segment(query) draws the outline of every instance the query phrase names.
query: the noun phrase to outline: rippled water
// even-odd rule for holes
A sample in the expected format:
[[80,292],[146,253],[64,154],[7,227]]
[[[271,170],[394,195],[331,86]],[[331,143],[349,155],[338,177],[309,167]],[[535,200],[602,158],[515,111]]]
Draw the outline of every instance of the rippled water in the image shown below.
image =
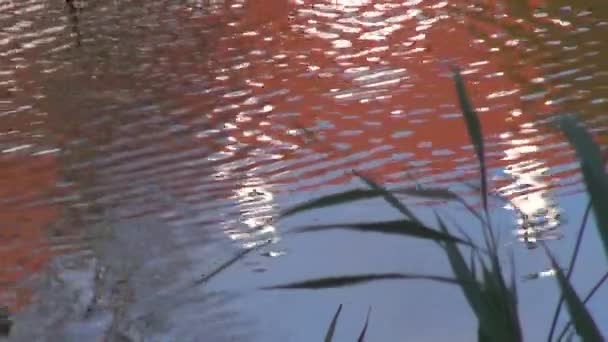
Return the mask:
[[[546,124],[559,112],[575,112],[592,127],[600,142],[605,141],[608,67],[604,47],[608,15],[601,4],[566,1],[544,4],[540,1],[481,2],[332,0],[184,1],[0,1],[0,303],[15,313],[23,312],[23,322],[43,320],[39,329],[15,328],[20,339],[51,334],[76,339],[86,336],[135,336],[189,336],[218,331],[218,336],[247,339],[248,318],[232,315],[228,297],[188,286],[247,247],[279,238],[281,227],[258,228],[287,204],[351,185],[353,167],[390,184],[452,185],[477,179],[476,163],[458,109],[448,65],[460,66],[482,121],[495,192],[509,198],[522,214],[519,218],[519,236],[532,249],[536,238],[560,238],[564,214],[557,197],[581,196],[577,169],[566,143]],[[260,257],[246,266],[243,272],[265,272],[269,263]],[[64,296],[77,296],[77,307],[64,306]],[[281,255],[280,243],[263,255]],[[56,312],[50,319],[40,317],[40,312]],[[233,333],[220,333],[228,325]]]

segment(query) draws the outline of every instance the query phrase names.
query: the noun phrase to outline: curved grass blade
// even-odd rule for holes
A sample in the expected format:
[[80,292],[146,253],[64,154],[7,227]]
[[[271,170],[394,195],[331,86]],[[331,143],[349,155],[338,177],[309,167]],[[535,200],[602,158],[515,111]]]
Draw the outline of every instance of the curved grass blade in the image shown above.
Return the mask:
[[[608,280],[608,272],[606,272],[599,280],[590,291],[586,297],[584,298],[583,303],[586,304],[603,285],[606,280]],[[557,341],[562,341],[564,338],[569,329],[572,325],[572,321],[570,321],[563,327],[562,331],[557,339]]]
[[193,282],[193,286],[197,286],[206,283],[216,276],[221,273],[228,268],[251,253],[260,249],[268,244],[272,243],[272,239],[267,240],[262,242],[258,244],[253,247],[245,249],[241,251],[232,258],[225,262],[208,274],[201,277]]
[[603,338],[595,322],[582,301],[578,296],[563,272],[559,267],[555,259],[548,249],[545,244],[542,244],[548,257],[551,259],[552,266],[557,272],[556,276],[572,320],[577,333],[585,341],[603,341]]
[[342,309],[342,304],[340,304],[328,328],[324,341],[327,342],[331,342],[333,339],[333,335],[334,337],[335,330],[340,313]]
[[511,251],[510,256],[511,274],[511,278],[510,283],[509,290],[512,295],[513,302],[512,304],[515,308],[519,302],[517,302],[518,296],[517,284],[516,277],[516,267],[514,254],[512,250]]
[[560,128],[574,148],[579,159],[586,187],[590,197],[600,236],[602,239],[606,255],[608,256],[608,178],[604,170],[601,153],[599,147],[593,140],[590,134],[582,127],[578,123],[573,117],[567,116],[559,119]]
[[371,314],[371,306],[370,306],[367,313],[365,322],[362,330],[357,340],[357,342],[364,342],[365,340],[365,336],[368,328],[370,316]]
[[[489,213],[488,196],[487,173],[485,158],[484,145],[481,124],[478,116],[471,104],[461,75],[459,70],[456,66],[452,66],[453,78],[461,110],[465,120],[468,134],[476,153],[479,164],[481,189],[481,198],[487,222],[487,234],[486,243],[494,255],[497,255],[497,242],[492,228],[491,219]],[[497,258],[493,257],[492,261],[497,270],[499,269]]]
[[392,192],[402,194],[421,197],[425,198],[452,201],[457,201],[461,199],[457,194],[450,190],[445,188],[435,188],[413,187],[406,187],[393,190]]
[[485,332],[487,336],[491,336],[492,332],[497,336],[504,337],[505,330],[503,330],[504,325],[502,324],[506,318],[504,314],[506,312],[505,299],[499,285],[498,280],[499,275],[495,273],[491,269],[484,266],[481,271],[483,282],[482,289],[484,297],[487,303],[486,306],[492,309],[486,311],[492,314],[487,314],[483,317],[486,327],[492,327],[492,329],[486,329]]
[[507,342],[522,341],[522,334],[516,307],[516,303],[512,292],[505,292],[504,287],[504,279],[502,273],[497,273],[495,269],[482,266],[483,283],[482,292],[484,301],[483,312],[480,319],[481,333],[487,341],[503,341]]
[[365,182],[369,186],[374,190],[380,193],[383,198],[392,206],[407,217],[417,222],[421,222],[420,221],[407,206],[400,202],[398,198],[388,190],[371,179],[361,174],[355,170],[352,170],[352,173]]
[[0,337],[8,337],[10,334],[11,328],[13,324],[7,307],[0,306]]
[[265,290],[280,289],[306,289],[313,290],[348,287],[375,281],[388,280],[428,280],[452,284],[458,284],[457,280],[449,277],[428,275],[407,274],[397,273],[386,273],[382,274],[369,274],[321,278],[309,280],[261,288]]
[[454,192],[448,189],[442,188],[431,188],[411,187],[403,188],[392,190],[393,193],[432,199],[444,200],[449,201],[456,201],[462,205],[473,215],[482,223],[484,223],[483,219],[479,213],[460,196]]
[[[456,245],[452,242],[448,242],[443,246],[445,250],[453,272],[471,308],[480,322],[482,318],[481,312],[482,298],[481,288],[475,278],[472,272],[469,268],[463,256]],[[447,227],[439,215],[435,213],[436,218],[442,231],[447,234],[449,233]]]
[[363,189],[354,189],[343,192],[329,195],[313,200],[309,201],[286,210],[278,216],[283,218],[305,211],[323,208],[325,207],[339,205],[381,196],[381,192],[375,190]]
[[522,328],[518,311],[518,292],[516,278],[516,266],[514,258],[514,254],[512,250],[510,255],[511,269],[511,281],[508,290],[509,298],[508,296],[509,312],[509,317],[511,318],[512,328],[518,341],[523,341]]
[[[480,341],[487,341],[494,340],[498,335],[501,338],[516,334],[511,341],[520,341],[521,330],[519,328],[517,316],[508,311],[510,315],[510,329],[502,328],[505,321],[505,316],[496,312],[496,308],[501,306],[504,302],[503,296],[504,292],[495,290],[503,283],[498,283],[502,278],[496,279],[494,274],[491,274],[481,259],[480,264],[484,277],[485,281],[482,285],[477,281],[472,269],[467,264],[463,256],[454,242],[447,242],[442,245],[448,257],[452,270],[465,297],[468,303],[478,320],[478,337]],[[439,215],[435,213],[436,218],[440,227],[443,232],[447,233],[449,230]],[[488,286],[492,286],[491,291],[488,291]]]
[[471,250],[469,267],[471,275],[473,279],[477,279],[477,273],[475,255],[475,251],[473,250]]
[[[581,225],[578,232],[573,253],[568,266],[568,270],[565,278],[569,280],[573,272],[574,268],[578,255],[589,216],[591,209],[591,202],[589,202],[584,213],[582,220]],[[548,337],[548,341],[552,341],[553,337],[564,300],[564,296],[560,296],[559,300],[554,313]]]
[[480,166],[480,173],[482,200],[485,212],[488,212],[487,184],[486,169],[484,151],[484,146],[481,125],[477,114],[470,102],[462,77],[458,68],[452,65],[451,69],[453,73],[453,79],[456,89],[461,111],[464,117],[468,133],[476,153]]
[[511,276],[510,283],[507,287],[504,284],[505,281],[501,274],[496,275],[501,278],[500,280],[506,288],[506,293],[507,307],[511,325],[510,329],[514,334],[513,340],[523,341],[522,329],[519,315],[517,307],[518,307],[518,292],[516,278],[516,272],[517,272],[514,255],[512,249],[510,254]]
[[[472,254],[474,254],[481,263],[481,256],[477,253],[480,252],[486,255],[490,253],[484,248],[482,248],[474,244],[473,240],[471,237],[462,226],[457,221],[450,217],[450,215],[446,213],[443,213],[444,216],[449,218],[451,220],[452,224],[469,244],[471,246],[475,246]],[[435,211],[435,215],[439,215],[439,211]],[[486,233],[485,229],[483,232]],[[484,233],[484,237],[485,239],[485,235]]]
[[292,231],[296,233],[315,232],[327,230],[341,229],[358,231],[363,232],[371,232],[387,234],[392,234],[438,241],[447,241],[459,243],[476,247],[472,243],[444,232],[437,231],[417,222],[406,220],[395,220],[391,221],[376,222],[364,223],[350,223],[332,224],[308,226],[296,228]]

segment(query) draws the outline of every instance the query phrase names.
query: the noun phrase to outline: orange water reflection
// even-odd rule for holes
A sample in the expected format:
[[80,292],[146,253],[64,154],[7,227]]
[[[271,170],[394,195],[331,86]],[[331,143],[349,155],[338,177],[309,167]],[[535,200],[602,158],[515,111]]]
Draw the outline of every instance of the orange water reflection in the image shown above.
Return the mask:
[[[576,168],[562,167],[574,161],[559,135],[549,129],[546,124],[556,111],[579,108],[598,95],[595,90],[563,100],[563,91],[572,90],[569,68],[554,75],[561,65],[559,57],[571,51],[570,42],[592,39],[599,29],[588,31],[601,21],[586,15],[582,10],[569,10],[562,16],[536,9],[542,2],[514,2],[508,6],[500,6],[491,1],[482,6],[440,1],[409,2],[333,1],[260,1],[234,5],[220,13],[225,25],[207,53],[208,61],[194,73],[210,72],[208,88],[233,90],[206,102],[197,93],[191,96],[173,95],[193,106],[205,102],[206,116],[214,127],[221,127],[229,142],[223,148],[234,156],[251,147],[265,151],[267,158],[255,159],[245,167],[259,170],[268,182],[284,184],[297,191],[350,181],[349,169],[356,167],[385,182],[404,182],[413,178],[427,185],[448,184],[477,177],[475,161],[458,107],[447,65],[461,66],[473,102],[481,116],[491,174],[503,175],[491,183],[497,192],[510,198],[521,212],[521,233],[527,237],[544,231],[554,234],[561,215],[549,191],[556,186],[576,183]],[[593,56],[597,47],[576,46],[577,54]],[[303,158],[314,153],[319,157],[314,160]],[[173,53],[176,59],[187,57]]]
[[0,197],[2,201],[0,205],[0,220],[1,224],[0,235],[2,242],[0,246],[0,303],[14,311],[29,303],[30,297],[30,290],[22,283],[31,275],[41,270],[49,260],[59,252],[51,244],[50,226],[58,219],[58,207],[53,205],[35,203],[45,199],[55,186],[57,174],[55,160],[51,157],[4,158],[0,163]]
[[[266,149],[274,158],[256,162],[251,168],[274,164],[277,159],[297,162],[267,173],[276,182],[293,184],[304,183],[300,189],[329,184],[340,184],[348,180],[347,169],[371,163],[369,173],[386,181],[403,181],[410,174],[438,183],[447,174],[446,182],[469,178],[477,172],[471,165],[474,161],[456,102],[453,86],[446,66],[453,63],[462,67],[473,101],[481,114],[483,128],[488,140],[488,154],[491,166],[503,168],[522,160],[542,160],[550,165],[561,165],[572,160],[567,156],[554,155],[547,147],[556,145],[561,141],[541,124],[534,124],[556,108],[527,93],[531,91],[523,88],[541,76],[542,71],[534,64],[513,66],[513,61],[522,57],[515,41],[506,41],[503,48],[492,46],[492,39],[482,40],[477,32],[491,37],[503,28],[465,17],[460,7],[441,2],[407,3],[387,1],[381,4],[364,1],[322,3],[302,1],[295,2],[249,2],[241,9],[231,9],[233,16],[222,14],[233,19],[222,30],[222,36],[208,53],[209,61],[196,72],[216,74],[210,81],[209,89],[232,89],[231,93],[202,102],[200,94],[186,95],[175,93],[192,107],[203,109],[213,125],[221,126],[230,137],[231,146],[253,146]],[[310,163],[297,163],[304,147],[324,154],[322,161],[329,162],[302,172],[293,172]],[[518,157],[504,156],[517,144]],[[304,131],[312,132],[318,143],[311,143]],[[306,184],[306,179],[323,179],[321,183]],[[366,154],[348,162],[344,156]],[[178,60],[186,55],[173,55]]]
[[[449,184],[477,177],[476,164],[460,114],[447,65],[461,67],[471,98],[480,114],[487,144],[487,154],[495,191],[510,198],[522,213],[520,233],[529,237],[541,231],[554,232],[559,223],[559,210],[550,196],[553,186],[576,183],[576,168],[569,167],[573,159],[560,137],[546,127],[546,120],[561,108],[580,112],[602,134],[606,124],[598,116],[606,107],[605,70],[602,13],[585,14],[583,9],[536,11],[541,1],[514,1],[510,8],[489,0],[473,6],[468,1],[366,1],[254,0],[241,2],[206,1],[198,5],[174,5],[157,19],[130,25],[139,15],[120,17],[123,27],[112,32],[113,18],[94,4],[82,11],[87,15],[78,34],[83,43],[80,50],[71,50],[62,45],[39,69],[56,67],[62,72],[31,72],[9,53],[6,62],[20,65],[12,81],[19,82],[23,108],[41,97],[47,102],[49,119],[42,124],[62,146],[78,140],[87,148],[74,147],[76,160],[60,162],[86,166],[62,165],[51,156],[28,156],[7,160],[0,171],[3,181],[0,223],[9,227],[1,232],[10,242],[0,248],[0,283],[16,283],[36,271],[56,253],[49,239],[51,224],[58,219],[59,208],[53,205],[21,206],[38,202],[54,190],[61,166],[72,171],[76,179],[97,178],[94,190],[83,180],[81,185],[93,201],[118,206],[136,199],[147,204],[155,201],[148,190],[155,186],[192,205],[208,202],[215,211],[227,197],[238,204],[241,223],[253,228],[274,214],[274,192],[308,190],[330,185],[342,185],[351,180],[349,169],[357,168],[384,182],[408,182],[413,178],[426,185]],[[128,215],[156,214],[169,207],[164,214],[179,223],[170,200]],[[10,292],[0,294],[17,306],[25,302]],[[24,52],[36,62],[41,51]],[[234,238],[247,234],[225,227]],[[19,123],[3,120],[6,129]],[[227,223],[216,217],[207,224]],[[62,86],[69,88],[70,96],[64,96]],[[9,201],[21,197],[20,205]],[[28,121],[18,130],[27,131]],[[35,254],[27,249],[36,244]]]

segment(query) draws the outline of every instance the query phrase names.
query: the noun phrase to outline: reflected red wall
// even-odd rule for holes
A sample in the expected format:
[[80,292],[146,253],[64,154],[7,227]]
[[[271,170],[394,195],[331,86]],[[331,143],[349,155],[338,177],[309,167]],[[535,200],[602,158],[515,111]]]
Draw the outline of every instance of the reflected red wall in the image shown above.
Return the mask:
[[[445,114],[458,114],[457,98],[447,65],[451,63],[461,66],[472,102],[480,110],[483,130],[487,138],[490,166],[505,167],[519,160],[503,160],[506,150],[512,147],[512,139],[528,139],[527,145],[539,146],[538,150],[522,153],[521,160],[540,160],[549,166],[562,165],[572,161],[571,156],[543,148],[562,141],[541,126],[527,127],[554,109],[539,101],[521,101],[521,90],[540,73],[534,64],[518,65],[521,51],[498,38],[474,44],[474,40],[497,33],[502,29],[457,10],[470,3],[466,1],[449,2],[457,9],[436,7],[440,2],[426,1],[417,6],[405,7],[402,1],[361,1],[361,6],[346,8],[336,1],[249,0],[240,9],[237,2],[226,2],[216,13],[195,17],[186,8],[179,20],[201,27],[201,43],[158,48],[171,60],[162,66],[169,73],[185,76],[166,92],[171,99],[179,99],[179,108],[188,108],[191,114],[181,117],[196,123],[204,115],[209,129],[231,124],[237,129],[223,131],[221,138],[234,138],[247,147],[215,165],[246,158],[255,147],[275,151],[290,165],[270,171],[265,177],[287,172],[280,182],[288,183],[319,177],[337,168],[345,170],[384,158],[390,160],[369,170],[369,174],[384,181],[399,181],[403,170],[413,171],[413,177],[440,175],[474,162],[473,150],[461,148],[470,142],[460,117],[446,119]],[[47,204],[31,207],[21,206],[44,199],[54,188],[57,178],[57,162],[50,156],[23,156],[0,159],[0,238],[0,304],[16,309],[28,302],[29,294],[4,285],[18,283],[39,270],[55,255],[49,244],[49,227],[58,217],[60,208]],[[311,166],[298,152],[274,147],[276,141],[297,145],[327,155],[323,161],[341,160],[348,155],[373,151],[380,146],[389,147],[353,161],[317,168],[292,177],[289,172]],[[334,26],[339,19],[365,22],[365,15],[375,12],[379,23],[393,21],[398,26],[381,40],[363,40],[361,35],[379,30],[377,25],[352,24],[350,31]],[[393,81],[376,87],[354,78],[348,70],[368,67],[368,73],[382,69],[403,71]],[[450,14],[423,30],[423,19],[396,20],[409,9],[420,9],[422,17],[433,18],[441,9]],[[217,134],[192,141],[221,151],[225,145]],[[291,129],[317,127],[321,121],[333,126],[316,132],[313,140],[300,130],[293,135]],[[220,88],[218,93],[185,92],[201,81],[209,89]],[[341,184],[350,178],[345,174],[333,177],[322,184]],[[222,89],[251,91],[244,95],[225,97]],[[372,90],[360,101],[344,94]],[[408,160],[429,161],[425,167],[410,167]],[[401,151],[413,154],[406,161],[393,159]],[[194,64],[190,56],[203,53],[204,63]],[[265,160],[243,168],[275,164],[277,160]],[[338,49],[334,44],[337,39],[350,42],[350,46]],[[342,153],[333,148],[337,144],[347,144],[348,150]],[[434,155],[435,150],[451,150],[448,157]],[[523,32],[531,28],[516,23],[514,17],[512,25]],[[477,171],[473,168],[456,177],[467,178]],[[319,37],[318,32],[335,34],[331,39]],[[419,142],[431,142],[432,148],[418,147]],[[493,1],[487,1],[489,11],[497,10]],[[397,136],[393,133],[411,131],[410,136]],[[502,133],[512,133],[514,138],[500,138]],[[571,176],[576,171],[565,171],[558,176]],[[538,6],[543,1],[529,1],[530,7]],[[239,57],[244,67],[234,68]],[[267,95],[280,90],[285,92],[274,96]],[[201,179],[192,178],[194,186]],[[265,135],[271,140],[259,140]]]
[[0,305],[8,306],[11,311],[17,311],[30,301],[30,291],[25,287],[20,286],[28,277],[40,271],[51,258],[57,254],[53,249],[49,241],[49,227],[58,218],[58,210],[56,206],[41,202],[53,191],[57,178],[57,170],[54,158],[49,156],[31,156],[27,157],[2,157],[0,164],[0,236],[1,242],[0,247]]
[[[517,65],[521,51],[499,39],[488,39],[484,42],[474,43],[478,38],[499,33],[503,26],[516,25],[516,16],[499,27],[462,12],[464,1],[445,11],[450,14],[422,30],[422,21],[414,18],[396,21],[400,26],[381,40],[363,40],[362,35],[379,29],[375,26],[353,25],[357,32],[336,29],[335,24],[342,20],[364,21],[365,15],[373,12],[378,22],[392,20],[412,9],[421,9],[420,15],[430,18],[438,15],[437,2],[429,1],[415,7],[404,7],[401,1],[361,2],[361,6],[345,8],[340,2],[297,1],[248,1],[243,9],[235,9],[213,37],[208,55],[209,63],[183,72],[212,75],[223,69],[224,80],[209,78],[210,86],[252,90],[249,94],[239,97],[205,99],[199,95],[180,97],[191,107],[206,103],[204,112],[211,122],[231,124],[239,128],[229,134],[243,144],[271,148],[273,144],[260,141],[260,135],[329,154],[326,160],[337,160],[348,154],[364,153],[379,145],[390,146],[386,151],[374,153],[352,162],[345,162],[339,166],[346,169],[403,152],[412,153],[411,160],[428,161],[428,166],[413,171],[427,176],[443,174],[474,162],[473,150],[461,148],[470,143],[463,121],[458,117],[446,120],[445,115],[459,113],[454,85],[449,76],[448,64],[460,65],[472,102],[480,111],[490,166],[505,167],[519,160],[503,160],[504,150],[512,147],[509,139],[499,138],[502,133],[513,133],[513,139],[529,139],[528,145],[541,147],[521,155],[522,160],[540,160],[549,165],[559,165],[573,161],[568,155],[558,155],[542,147],[559,143],[561,138],[539,125],[529,126],[556,108],[546,106],[542,98],[537,101],[521,101],[522,90],[541,72],[535,65]],[[399,80],[377,87],[377,94],[370,94],[362,101],[331,95],[340,92],[374,89],[352,79],[346,70],[362,67],[372,70],[385,69],[405,71]],[[369,173],[383,180],[399,181],[392,176],[411,168],[403,160],[393,160],[371,169]],[[316,126],[320,122],[329,122],[333,127],[314,133],[324,143],[310,143],[304,134],[292,135],[288,128]],[[282,181],[289,182],[325,175],[336,165],[318,169]],[[251,121],[240,120],[243,112],[259,110],[264,105],[271,109],[267,113],[250,113]],[[347,40],[351,45],[345,48],[335,48],[332,40]],[[234,70],[234,61],[239,55],[248,66]],[[297,152],[280,151],[284,159],[300,158]],[[332,144],[347,144],[349,153],[335,151]],[[177,63],[189,54],[168,51]],[[451,150],[450,157],[439,157],[433,154],[436,150]],[[329,32],[336,35],[330,39],[318,37],[314,32]],[[285,95],[267,98],[271,90],[285,90]],[[462,172],[461,178],[467,178],[477,172],[474,168]],[[347,181],[348,175],[330,180],[334,185]],[[276,173],[308,165],[303,163],[279,169]],[[235,104],[237,108],[214,112],[218,108]],[[409,130],[412,134],[404,138],[393,134]],[[419,148],[419,142],[430,142],[433,148]],[[251,104],[244,104],[246,98],[264,99]],[[518,29],[532,32],[530,27],[519,25]],[[422,109],[428,110],[419,116],[413,113]],[[362,130],[349,136],[343,132]],[[538,6],[538,2],[530,2],[530,7]],[[375,124],[366,127],[366,120]],[[256,166],[275,162],[265,161]],[[289,117],[283,113],[297,113]],[[401,114],[391,115],[394,110]]]

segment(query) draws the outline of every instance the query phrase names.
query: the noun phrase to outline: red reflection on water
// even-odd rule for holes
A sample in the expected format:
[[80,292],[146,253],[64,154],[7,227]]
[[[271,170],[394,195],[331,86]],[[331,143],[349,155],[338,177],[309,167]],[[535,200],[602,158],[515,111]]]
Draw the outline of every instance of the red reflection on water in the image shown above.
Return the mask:
[[57,171],[55,158],[48,156],[2,158],[0,165],[0,219],[1,224],[0,235],[0,299],[0,305],[9,307],[10,311],[16,311],[28,304],[31,298],[31,292],[26,286],[19,286],[30,276],[40,271],[56,253],[49,242],[49,226],[57,219],[59,212],[58,207],[47,203],[35,205],[40,201],[45,199],[53,190],[57,180]]
[[[206,100],[199,95],[187,96],[175,94],[192,107],[204,103],[209,122],[230,124],[238,128],[226,134],[241,144],[271,149],[276,142],[287,143],[327,154],[325,161],[338,161],[349,155],[364,154],[360,158],[307,171],[295,178],[288,175],[279,180],[286,183],[323,176],[336,168],[346,170],[368,163],[376,163],[367,172],[383,181],[402,181],[405,169],[415,176],[438,176],[455,171],[449,182],[474,176],[477,169],[464,166],[475,162],[472,150],[464,148],[470,143],[459,109],[448,66],[457,65],[462,69],[473,104],[479,111],[488,151],[487,155],[490,166],[503,168],[522,160],[540,160],[549,165],[559,165],[572,161],[569,156],[557,156],[543,147],[559,143],[561,138],[534,123],[554,110],[541,101],[522,101],[522,82],[540,76],[535,65],[519,65],[514,71],[512,62],[519,58],[517,50],[508,47],[492,48],[490,42],[481,42],[478,32],[490,36],[501,31],[500,26],[476,22],[444,3],[427,1],[415,6],[406,6],[400,1],[385,1],[380,4],[367,1],[274,1],[248,1],[241,10],[231,9],[219,15],[230,19],[211,36],[213,48],[208,51],[208,63],[188,72],[200,73],[216,71],[221,77],[209,80],[209,88],[224,87],[233,90],[245,90],[247,94]],[[506,160],[504,150],[512,148],[510,139],[526,140],[530,148],[515,159]],[[346,173],[326,180],[323,184],[341,184],[351,177]],[[302,156],[297,151],[280,150],[281,158],[285,161]],[[312,130],[316,143],[306,139],[306,134],[293,134],[296,127]],[[308,163],[291,165],[272,173],[291,171]],[[408,161],[426,161],[424,167],[413,167]],[[404,160],[394,157],[403,152],[412,154]],[[267,93],[282,90],[282,95],[269,97]],[[327,123],[330,127],[313,130],[320,123]],[[394,77],[381,76],[381,71],[394,73]],[[346,146],[343,152],[335,150],[338,145]],[[236,57],[243,66],[235,68]],[[500,138],[509,132],[513,138]],[[264,161],[255,165],[269,164],[274,161]]]

